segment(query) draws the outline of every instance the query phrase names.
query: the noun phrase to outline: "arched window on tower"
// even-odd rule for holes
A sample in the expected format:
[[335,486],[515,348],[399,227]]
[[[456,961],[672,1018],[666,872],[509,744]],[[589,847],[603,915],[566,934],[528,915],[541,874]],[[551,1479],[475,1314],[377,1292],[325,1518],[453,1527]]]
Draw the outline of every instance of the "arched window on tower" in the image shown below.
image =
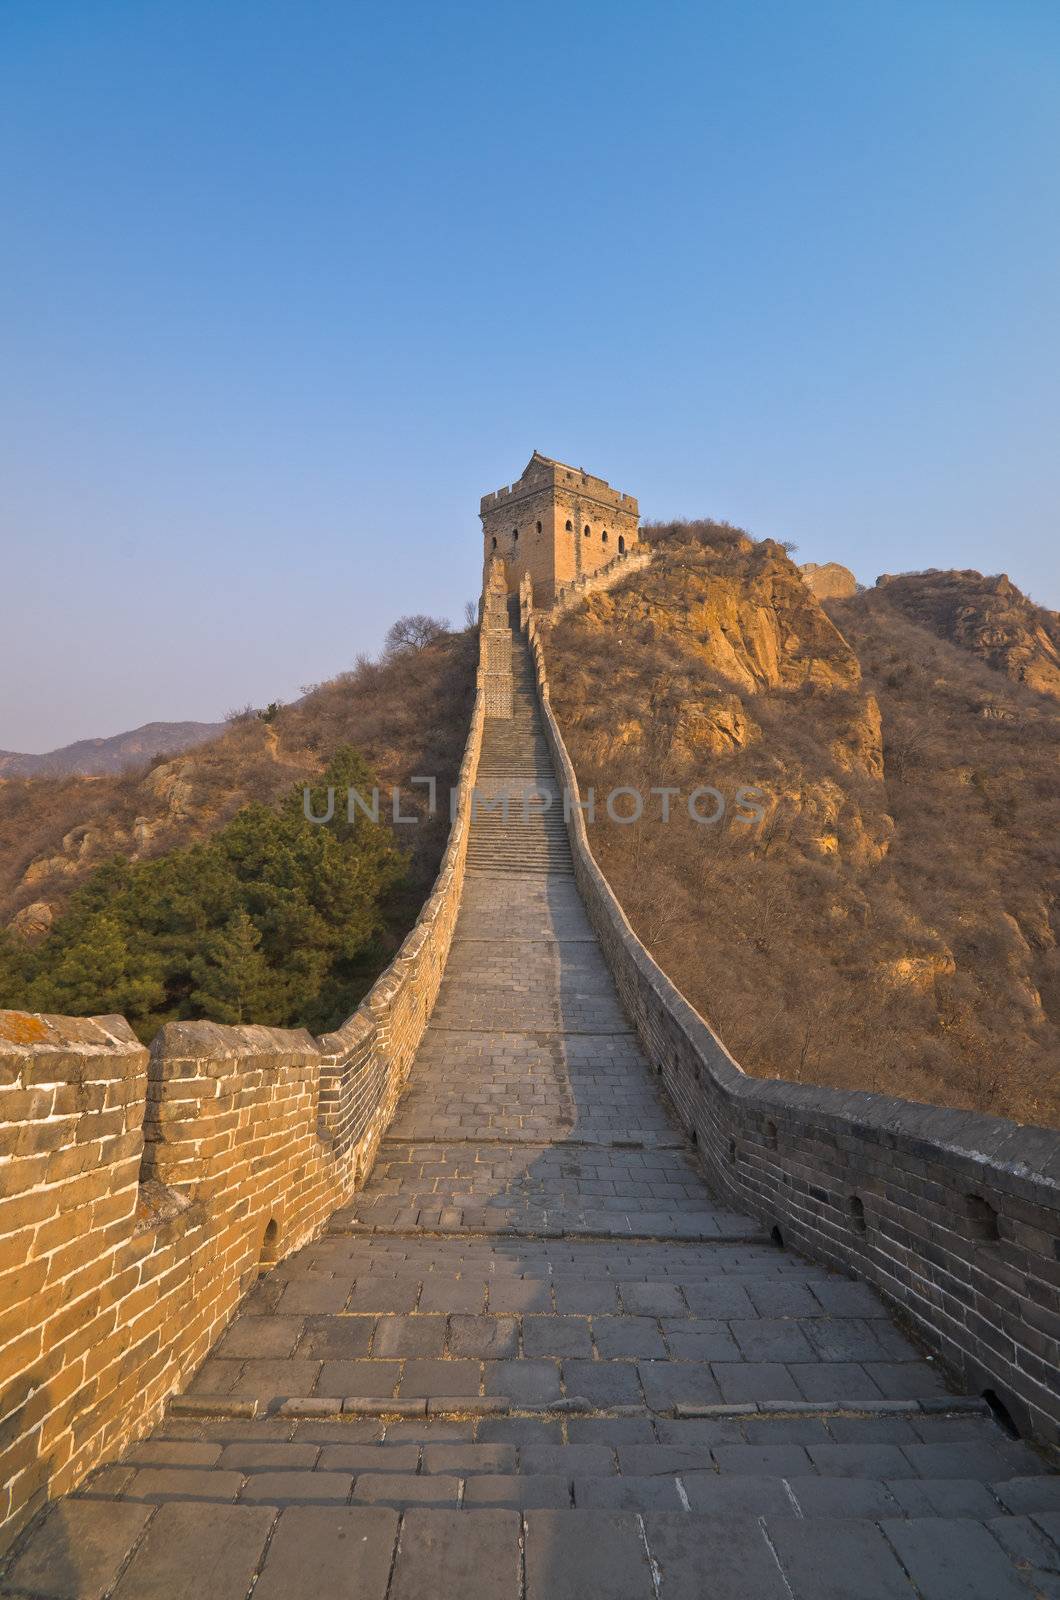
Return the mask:
[[513,541],[518,542],[519,532],[518,527],[514,528],[512,533]]
[[606,529],[602,531],[602,542],[607,544],[608,540],[608,532]]
[[590,536],[590,525],[586,524],[583,531],[585,539]]
[[492,547],[495,551],[497,549],[498,541],[496,536],[492,536]]
[[568,519],[565,524],[565,531],[569,532],[573,532],[573,525],[572,521]]
[[536,530],[539,535],[542,533],[542,523],[539,519],[536,524]]
[[624,536],[620,534],[618,538],[618,547],[619,553],[624,553],[626,548]]

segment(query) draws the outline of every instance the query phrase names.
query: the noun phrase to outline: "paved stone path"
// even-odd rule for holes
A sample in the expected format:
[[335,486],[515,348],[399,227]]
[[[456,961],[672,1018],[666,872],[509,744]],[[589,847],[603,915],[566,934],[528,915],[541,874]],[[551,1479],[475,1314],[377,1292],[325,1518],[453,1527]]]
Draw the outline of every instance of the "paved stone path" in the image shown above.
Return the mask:
[[[131,1600],[427,1599],[468,1595],[520,1600],[1011,1600],[1060,1595],[1060,1481],[1035,1453],[955,1395],[890,1320],[872,1290],[776,1250],[754,1222],[714,1206],[626,1022],[557,841],[507,842],[492,822],[489,850],[476,849],[443,988],[408,1086],[367,1188],[321,1237],[265,1277],[162,1427],[56,1507],[10,1567],[3,1594]],[[512,724],[487,725],[483,780],[516,788],[548,779],[532,700],[523,692]]]

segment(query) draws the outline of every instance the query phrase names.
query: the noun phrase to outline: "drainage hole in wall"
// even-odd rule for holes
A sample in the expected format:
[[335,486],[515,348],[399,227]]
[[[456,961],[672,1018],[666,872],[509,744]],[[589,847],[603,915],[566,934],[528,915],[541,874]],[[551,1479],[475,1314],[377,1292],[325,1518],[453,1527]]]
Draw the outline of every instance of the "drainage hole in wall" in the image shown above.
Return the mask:
[[729,1139],[728,1156],[730,1164],[735,1164],[737,1157],[737,1147],[735,1139]]
[[867,1226],[864,1203],[858,1195],[852,1195],[849,1200],[849,1212],[853,1228],[859,1233],[864,1234],[867,1230]]
[[771,1242],[779,1249],[785,1249],[783,1236],[779,1227],[774,1225],[771,1231],[770,1236]]
[[995,1419],[1004,1432],[1013,1438],[1020,1438],[1020,1431],[1008,1408],[993,1389],[984,1389],[982,1393],[982,1397],[988,1405]]
[[777,1128],[774,1122],[770,1121],[766,1123],[765,1132],[765,1139],[767,1147],[771,1149],[776,1149],[778,1142]]
[[976,1239],[986,1242],[993,1242],[999,1240],[998,1213],[988,1202],[978,1196],[970,1194],[964,1197],[965,1214],[971,1236]]
[[277,1220],[274,1216],[269,1221],[264,1231],[262,1246],[259,1262],[260,1267],[264,1270],[276,1262],[278,1250],[279,1228]]

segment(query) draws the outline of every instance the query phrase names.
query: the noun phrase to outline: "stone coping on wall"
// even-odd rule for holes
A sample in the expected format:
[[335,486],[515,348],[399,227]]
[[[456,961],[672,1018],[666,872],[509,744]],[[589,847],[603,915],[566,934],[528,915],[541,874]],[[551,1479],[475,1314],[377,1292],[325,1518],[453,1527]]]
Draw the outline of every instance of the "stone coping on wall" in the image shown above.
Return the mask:
[[[571,803],[567,821],[579,889],[630,1019],[718,1194],[760,1218],[780,1242],[875,1285],[958,1383],[999,1405],[1022,1430],[1053,1446],[1060,1442],[1060,1136],[1050,1129],[878,1095],[752,1077],[744,1073],[711,1028],[660,969],[635,933],[592,853],[581,807]],[[523,608],[546,735],[560,781],[575,802],[580,798],[577,778],[551,705],[541,632],[531,608]]]

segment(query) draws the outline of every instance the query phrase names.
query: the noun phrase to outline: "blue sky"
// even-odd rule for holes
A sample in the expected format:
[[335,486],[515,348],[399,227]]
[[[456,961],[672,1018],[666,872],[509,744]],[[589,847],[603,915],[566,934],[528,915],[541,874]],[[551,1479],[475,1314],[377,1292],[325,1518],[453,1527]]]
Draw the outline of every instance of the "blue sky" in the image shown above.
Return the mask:
[[801,559],[845,561],[868,583],[879,573],[933,565],[1005,570],[1040,602],[1060,607],[1060,8],[1051,0],[751,0],[741,3],[369,5],[325,0],[8,0],[0,9],[0,183],[3,195],[0,516],[5,579],[0,747],[35,750],[157,719],[214,718],[243,703],[290,697],[375,647],[396,614],[421,609],[457,618],[479,585],[478,495],[516,477],[534,447],[584,466],[639,496],[644,516],[711,514],[799,544]]

